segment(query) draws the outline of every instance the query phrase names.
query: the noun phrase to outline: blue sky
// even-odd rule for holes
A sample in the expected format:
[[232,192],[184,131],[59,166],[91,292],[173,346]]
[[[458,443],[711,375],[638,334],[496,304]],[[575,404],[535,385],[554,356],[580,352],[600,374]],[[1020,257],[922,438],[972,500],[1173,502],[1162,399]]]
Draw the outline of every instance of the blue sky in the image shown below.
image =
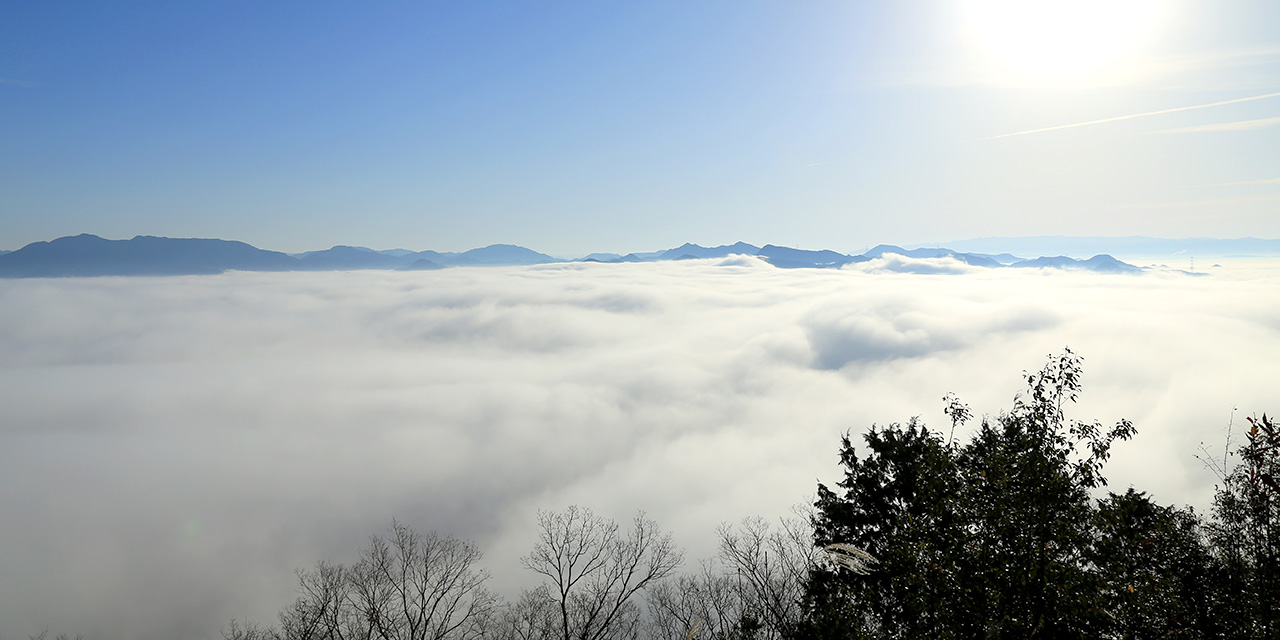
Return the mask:
[[[260,3],[6,3],[0,28],[0,249],[84,231],[121,239],[139,234],[240,239],[265,248],[295,251],[345,244],[452,251],[506,241],[559,255],[745,241],[853,251],[881,242],[924,243],[991,235],[1280,236],[1280,95],[1280,4],[1268,1],[1207,3],[1135,1],[1131,10],[1083,0],[1038,13],[1011,9],[998,1],[876,2],[735,2],[570,2]],[[1154,112],[1164,113],[1005,137],[996,136]]]

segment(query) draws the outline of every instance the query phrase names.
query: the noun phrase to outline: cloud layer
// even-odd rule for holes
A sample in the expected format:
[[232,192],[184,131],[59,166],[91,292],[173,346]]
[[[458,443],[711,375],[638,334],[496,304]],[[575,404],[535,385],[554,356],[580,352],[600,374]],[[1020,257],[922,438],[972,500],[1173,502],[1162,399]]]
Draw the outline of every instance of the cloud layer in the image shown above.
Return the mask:
[[1193,457],[1201,441],[1219,447],[1233,405],[1246,413],[1278,410],[1269,371],[1280,358],[1280,272],[1264,269],[1225,271],[1210,276],[979,272],[951,261],[882,261],[844,270],[779,270],[751,257],[669,263],[457,269],[436,272],[232,273],[213,277],[0,280],[0,545],[0,637],[22,637],[44,629],[96,638],[213,638],[232,617],[267,622],[292,598],[292,570],[323,560],[345,561],[395,517],[412,526],[474,538],[483,548],[497,588],[510,592],[531,581],[517,561],[530,548],[535,511],[577,502],[622,519],[643,508],[696,557],[713,552],[715,525],[750,515],[778,515],[813,492],[816,480],[835,480],[839,434],[917,415],[943,429],[942,394],[954,391],[980,414],[1007,408],[1024,371],[1067,344],[1085,357],[1085,392],[1075,417],[1135,421],[1138,439],[1119,446],[1109,472],[1115,488],[1134,484],[1166,502],[1207,504],[1214,480]]

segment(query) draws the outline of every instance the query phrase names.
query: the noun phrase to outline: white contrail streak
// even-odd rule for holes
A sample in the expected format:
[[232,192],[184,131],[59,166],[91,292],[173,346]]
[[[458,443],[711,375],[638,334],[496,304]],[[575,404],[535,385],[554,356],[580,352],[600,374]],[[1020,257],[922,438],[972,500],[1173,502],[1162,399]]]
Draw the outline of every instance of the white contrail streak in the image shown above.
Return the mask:
[[1280,117],[1267,118],[1239,121],[1227,122],[1160,130],[1149,132],[1155,134],[1171,134],[1213,132],[1228,132],[1252,130],[1271,126],[1280,125]]
[[1048,127],[992,136],[987,139],[997,139],[1087,126],[1137,118],[1221,106],[1270,98],[1280,96],[1280,91],[1267,94],[1198,105],[1174,108],[1108,118],[1077,123]]

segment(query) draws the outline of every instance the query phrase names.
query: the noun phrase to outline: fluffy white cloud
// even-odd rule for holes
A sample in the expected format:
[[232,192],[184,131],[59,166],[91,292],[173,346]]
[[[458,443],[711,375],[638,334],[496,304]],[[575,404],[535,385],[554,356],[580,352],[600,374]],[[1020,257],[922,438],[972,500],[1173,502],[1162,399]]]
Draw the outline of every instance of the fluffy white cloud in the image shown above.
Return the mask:
[[748,256],[651,264],[577,264],[419,272],[236,274],[183,278],[0,280],[0,622],[0,638],[51,630],[107,638],[210,638],[233,617],[268,622],[292,597],[292,570],[324,559],[348,561],[367,536],[385,529],[391,518],[480,541],[499,589],[512,590],[529,581],[517,560],[531,545],[535,510],[580,503],[621,519],[644,508],[697,557],[713,552],[715,525],[744,515],[778,515],[813,492],[816,480],[835,481],[838,435],[917,415],[944,429],[941,396],[954,391],[980,413],[1007,408],[1024,371],[1067,344],[1085,356],[1085,394],[1074,416],[1111,422],[1125,416],[1139,427],[1136,441],[1119,445],[1109,473],[1115,488],[1134,484],[1166,502],[1207,504],[1214,479],[1193,457],[1201,440],[1218,448],[1233,404],[1245,412],[1275,411],[1273,368],[1280,359],[1280,278],[1274,270],[1224,271],[1203,279],[1171,274],[1133,276],[980,270],[949,263],[931,273],[901,261],[846,270],[780,270]]
[[987,270],[987,267],[976,267],[951,257],[927,258],[914,258],[892,253],[888,253],[866,262],[851,263],[842,268],[866,273],[885,272],[924,274],[962,274]]

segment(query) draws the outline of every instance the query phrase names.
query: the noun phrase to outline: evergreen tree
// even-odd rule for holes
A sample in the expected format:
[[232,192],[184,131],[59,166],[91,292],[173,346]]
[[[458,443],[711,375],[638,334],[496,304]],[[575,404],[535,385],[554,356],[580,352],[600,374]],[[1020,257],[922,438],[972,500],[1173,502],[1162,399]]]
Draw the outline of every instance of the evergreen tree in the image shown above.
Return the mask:
[[1089,556],[1098,574],[1108,638],[1214,638],[1223,637],[1223,630],[1213,618],[1216,599],[1213,587],[1219,576],[1203,535],[1200,517],[1192,510],[1158,505],[1143,493],[1130,488],[1124,495],[1112,494],[1100,503],[1094,517],[1096,541]]
[[[1108,633],[1109,620],[1091,553],[1095,539],[1093,490],[1106,484],[1101,472],[1115,439],[1129,439],[1135,431],[1127,420],[1106,431],[1100,424],[1067,421],[1063,408],[1076,400],[1080,387],[1080,358],[1068,350],[1037,372],[1025,374],[1028,387],[1009,413],[986,419],[968,444],[946,442],[915,420],[866,433],[867,457],[860,459],[848,436],[843,437],[840,458],[846,472],[838,493],[819,484],[815,527],[817,544],[849,543],[862,547],[881,561],[867,577],[841,569],[817,568],[811,575],[805,597],[807,617],[793,632],[796,638],[970,638],[1093,638]],[[958,425],[969,415],[953,401],[948,412]]]

